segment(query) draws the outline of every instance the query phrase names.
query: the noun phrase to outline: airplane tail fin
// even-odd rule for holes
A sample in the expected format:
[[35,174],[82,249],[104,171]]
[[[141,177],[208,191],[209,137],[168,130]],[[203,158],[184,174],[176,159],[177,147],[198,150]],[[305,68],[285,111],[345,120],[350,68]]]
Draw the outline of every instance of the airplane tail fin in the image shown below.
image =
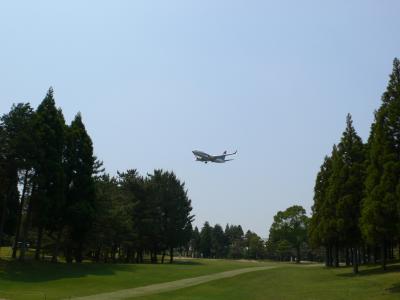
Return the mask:
[[227,152],[226,149],[223,153],[224,155],[228,153]]

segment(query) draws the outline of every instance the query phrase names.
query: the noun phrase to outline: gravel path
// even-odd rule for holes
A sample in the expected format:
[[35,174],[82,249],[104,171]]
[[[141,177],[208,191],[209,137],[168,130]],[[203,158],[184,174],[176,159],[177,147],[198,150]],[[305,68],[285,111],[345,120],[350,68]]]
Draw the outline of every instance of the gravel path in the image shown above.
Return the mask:
[[156,284],[149,285],[147,286],[120,290],[113,292],[104,293],[81,297],[71,298],[69,299],[78,300],[113,300],[130,298],[159,293],[176,290],[220,279],[233,277],[242,274],[256,271],[260,271],[275,268],[275,266],[266,266],[264,267],[257,267],[243,268],[219,273],[184,279],[168,282]]

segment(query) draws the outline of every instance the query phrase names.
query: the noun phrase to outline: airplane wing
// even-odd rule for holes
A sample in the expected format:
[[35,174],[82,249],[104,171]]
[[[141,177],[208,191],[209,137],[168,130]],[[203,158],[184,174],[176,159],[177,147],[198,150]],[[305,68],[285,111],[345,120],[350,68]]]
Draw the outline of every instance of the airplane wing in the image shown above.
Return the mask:
[[226,154],[224,154],[216,156],[212,156],[213,159],[222,159],[226,157],[227,156],[229,156],[237,154],[237,149],[234,153]]
[[237,149],[234,153],[226,154],[224,156],[236,155],[237,153]]

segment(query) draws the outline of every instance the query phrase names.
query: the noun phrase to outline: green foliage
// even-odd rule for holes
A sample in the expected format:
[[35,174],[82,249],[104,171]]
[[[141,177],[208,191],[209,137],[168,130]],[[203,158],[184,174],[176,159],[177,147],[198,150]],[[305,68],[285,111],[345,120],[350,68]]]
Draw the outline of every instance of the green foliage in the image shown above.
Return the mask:
[[[358,248],[365,244],[374,247],[379,244],[381,252],[379,257],[384,268],[387,255],[393,256],[388,251],[388,245],[393,249],[393,244],[399,239],[400,219],[400,85],[400,61],[396,58],[393,63],[393,69],[386,92],[383,94],[381,107],[375,112],[375,121],[371,126],[371,130],[367,145],[363,145],[352,124],[351,114],[347,116],[346,128],[339,144],[333,148],[332,155],[326,158],[317,176],[315,187],[313,214],[310,224],[309,236],[313,246],[325,246],[327,255],[327,265],[331,264],[334,248],[336,264],[338,266],[338,251],[340,247],[351,248],[353,255],[353,265],[357,265]],[[374,254],[375,260],[378,255]]]
[[321,245],[327,245],[331,242],[328,238],[327,226],[326,225],[327,222],[331,213],[329,209],[327,198],[327,194],[329,186],[329,179],[331,175],[332,171],[332,158],[330,157],[326,156],[318,174],[316,180],[314,191],[314,204],[312,208],[312,217],[310,221],[309,231],[310,241],[312,246],[317,247]]
[[212,241],[212,228],[208,222],[205,222],[200,233],[200,239],[201,237],[200,244],[200,252],[202,253],[202,257],[206,258],[210,258],[211,257]]
[[307,228],[309,220],[303,207],[295,205],[288,208],[284,211],[279,211],[274,217],[274,221],[270,229],[269,237],[269,241],[276,244],[276,248],[279,254],[286,253],[287,249],[294,249],[296,252],[296,260],[299,262],[301,259],[301,252],[300,252],[302,244],[306,242],[307,238]]
[[51,230],[59,230],[62,223],[63,211],[65,203],[65,178],[63,162],[65,143],[65,133],[66,127],[64,118],[61,111],[56,108],[52,87],[47,93],[45,98],[38,107],[35,114],[33,122],[34,137],[36,146],[36,159],[33,196],[32,195],[33,207],[35,214],[35,222],[37,226]]
[[366,185],[366,193],[362,211],[362,229],[364,236],[368,242],[384,244],[398,236],[399,228],[399,210],[400,196],[399,192],[400,176],[400,125],[399,121],[400,115],[400,62],[396,58],[393,63],[393,69],[386,92],[382,95],[382,105],[375,115],[375,121],[371,128],[371,133],[368,144],[369,152]]
[[74,251],[77,261],[81,261],[82,257],[83,245],[95,217],[95,186],[94,179],[95,169],[94,171],[95,158],[93,154],[93,148],[91,139],[87,133],[80,114],[78,114],[66,130],[66,137],[64,157],[64,169],[66,182],[66,201],[63,214],[64,229],[68,237],[66,242],[67,246],[67,252],[70,260],[71,251]]

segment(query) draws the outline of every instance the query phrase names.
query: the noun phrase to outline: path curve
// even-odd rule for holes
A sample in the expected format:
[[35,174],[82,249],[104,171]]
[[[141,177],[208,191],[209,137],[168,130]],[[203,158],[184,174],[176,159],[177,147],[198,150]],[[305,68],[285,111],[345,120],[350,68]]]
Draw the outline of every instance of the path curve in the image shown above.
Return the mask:
[[208,282],[220,279],[233,277],[242,274],[257,271],[267,270],[277,267],[275,266],[266,266],[264,267],[256,267],[244,268],[218,273],[196,277],[167,282],[140,287],[128,289],[119,290],[114,292],[102,293],[83,297],[69,298],[75,300],[115,300],[138,297],[153,294],[176,290],[197,285]]

